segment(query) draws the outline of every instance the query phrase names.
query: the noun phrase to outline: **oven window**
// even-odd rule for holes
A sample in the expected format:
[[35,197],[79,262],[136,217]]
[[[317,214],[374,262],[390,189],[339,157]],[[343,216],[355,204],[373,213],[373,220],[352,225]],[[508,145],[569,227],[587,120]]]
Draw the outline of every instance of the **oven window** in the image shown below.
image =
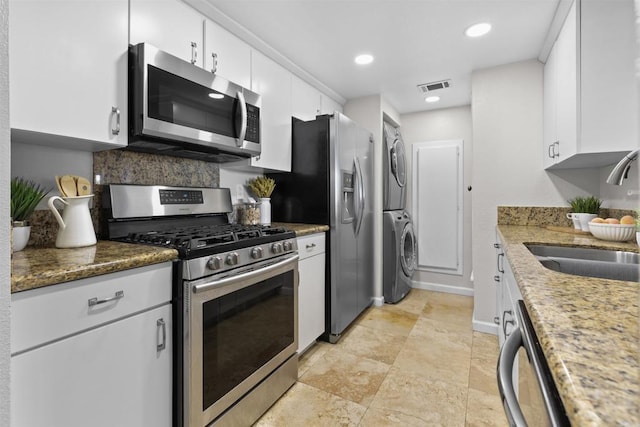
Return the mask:
[[203,304],[203,410],[209,407],[271,359],[294,342],[294,271],[287,272]]
[[237,109],[237,99],[149,65],[148,70],[148,113],[149,117],[159,120],[230,137],[237,137],[235,127],[235,113]]

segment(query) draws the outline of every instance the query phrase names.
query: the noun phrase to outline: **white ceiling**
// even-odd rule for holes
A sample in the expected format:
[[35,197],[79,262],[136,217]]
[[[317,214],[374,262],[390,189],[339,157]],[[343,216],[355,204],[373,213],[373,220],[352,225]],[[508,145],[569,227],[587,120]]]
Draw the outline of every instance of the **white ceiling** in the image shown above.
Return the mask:
[[[351,99],[380,93],[400,114],[411,112],[469,104],[471,93],[470,77],[473,70],[539,57],[559,0],[205,0],[320,81],[346,99]],[[435,93],[441,96],[441,102],[426,104],[416,85],[444,79],[452,79],[452,87]],[[484,21],[490,22],[494,29],[486,36],[476,39],[465,38],[463,31],[471,24]],[[371,52],[376,58],[369,66],[358,66],[353,62],[354,55]]]

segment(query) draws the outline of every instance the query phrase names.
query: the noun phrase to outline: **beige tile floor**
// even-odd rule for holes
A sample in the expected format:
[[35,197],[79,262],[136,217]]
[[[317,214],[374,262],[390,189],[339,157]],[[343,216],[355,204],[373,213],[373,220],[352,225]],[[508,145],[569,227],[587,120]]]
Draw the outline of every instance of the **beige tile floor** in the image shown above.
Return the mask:
[[298,382],[256,423],[256,427],[309,426],[507,426],[496,384],[495,369],[498,353],[497,337],[472,331],[472,318],[473,298],[414,289],[400,304],[369,308],[350,326],[336,345],[318,342],[300,358]]

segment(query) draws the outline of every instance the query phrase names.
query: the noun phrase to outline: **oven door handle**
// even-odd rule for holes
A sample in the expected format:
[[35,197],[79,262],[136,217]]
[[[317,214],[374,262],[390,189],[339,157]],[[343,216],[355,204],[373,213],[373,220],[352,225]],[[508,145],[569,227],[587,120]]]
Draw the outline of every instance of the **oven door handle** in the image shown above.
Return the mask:
[[241,281],[250,281],[265,275],[269,275],[281,269],[286,269],[289,265],[297,262],[300,256],[296,254],[283,260],[270,265],[240,274],[226,277],[222,279],[207,283],[193,286],[193,293],[197,294],[203,292],[213,289],[223,287],[227,285]]
[[520,328],[518,326],[511,334],[504,343],[499,356],[497,368],[497,377],[499,390],[507,418],[510,426],[521,427],[526,427],[527,425],[518,402],[513,383],[513,369],[518,350],[524,345]]

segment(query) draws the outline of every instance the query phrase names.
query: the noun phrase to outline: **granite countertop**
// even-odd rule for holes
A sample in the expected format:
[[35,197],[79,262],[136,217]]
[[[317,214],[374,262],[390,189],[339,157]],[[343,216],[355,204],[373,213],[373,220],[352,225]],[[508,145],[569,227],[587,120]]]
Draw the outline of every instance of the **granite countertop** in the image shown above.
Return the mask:
[[308,224],[296,223],[281,223],[275,222],[271,224],[274,227],[284,227],[290,230],[295,232],[298,237],[316,233],[326,232],[331,228],[327,225]]
[[538,227],[499,225],[498,230],[504,244],[504,250],[518,284],[572,425],[581,426],[624,425],[640,425],[640,334],[639,311],[640,283],[583,277],[554,272],[543,267],[522,243],[535,243],[613,249],[638,252],[638,245],[630,242],[606,242],[590,236],[557,232]]
[[66,249],[61,249],[50,247],[28,247],[24,250],[12,254],[11,292],[14,293],[70,281],[144,266],[174,260],[178,255],[176,250],[150,246],[109,241],[98,241],[96,245],[82,248]]

